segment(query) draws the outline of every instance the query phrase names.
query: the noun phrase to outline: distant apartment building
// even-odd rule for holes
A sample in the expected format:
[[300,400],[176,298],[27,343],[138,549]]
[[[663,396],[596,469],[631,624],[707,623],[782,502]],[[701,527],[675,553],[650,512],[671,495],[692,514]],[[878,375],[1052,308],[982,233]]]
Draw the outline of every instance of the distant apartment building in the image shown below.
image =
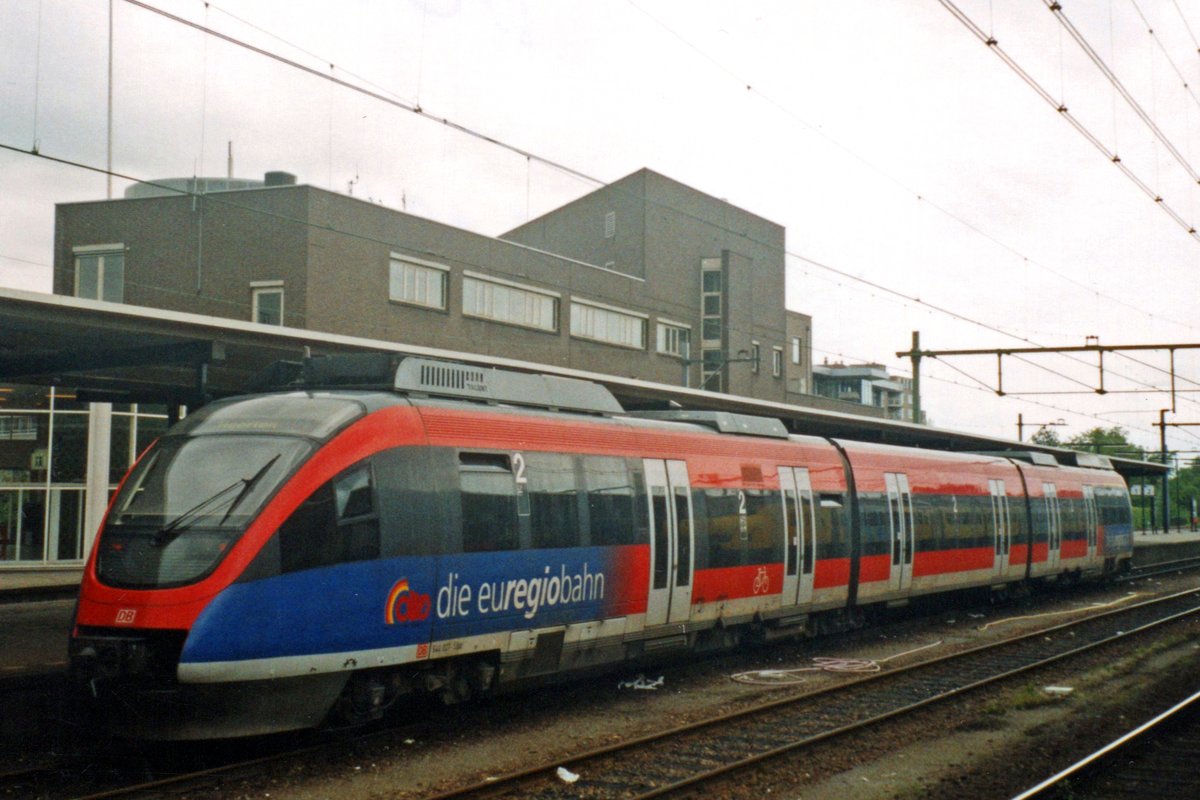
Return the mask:
[[813,393],[834,400],[880,410],[884,418],[913,423],[912,379],[890,375],[883,365],[875,364],[848,365],[839,363],[832,364],[812,365]]

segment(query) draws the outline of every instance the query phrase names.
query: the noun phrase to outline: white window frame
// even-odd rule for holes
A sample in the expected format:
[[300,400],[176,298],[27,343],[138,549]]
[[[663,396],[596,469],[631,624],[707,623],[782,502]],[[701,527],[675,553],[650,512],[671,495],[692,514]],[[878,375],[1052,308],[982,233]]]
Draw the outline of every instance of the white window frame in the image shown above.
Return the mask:
[[[72,255],[74,270],[74,279],[73,296],[80,297],[80,269],[79,260],[80,256],[98,257],[96,282],[97,292],[96,296],[82,298],[110,302],[124,302],[125,270],[125,256],[128,248],[122,243],[105,244],[81,246],[72,248]],[[106,300],[103,296],[105,264],[105,256],[120,255],[122,264],[122,272],[119,298]]]
[[649,315],[592,301],[573,299],[570,304],[570,333],[573,338],[580,338],[635,350],[646,350]]
[[664,355],[685,358],[689,357],[690,352],[691,326],[686,324],[663,319],[659,319],[657,323],[656,344],[657,352]]
[[755,374],[759,373],[760,368],[761,350],[760,341],[752,340],[751,345],[751,372]]
[[[284,282],[280,280],[274,281],[254,281],[250,283],[252,299],[251,321],[257,324],[284,326],[285,300]],[[270,294],[279,294],[279,323],[259,322],[260,297]]]
[[553,333],[559,332],[558,316],[561,299],[561,293],[521,284],[470,271],[463,271],[462,312],[464,316]]
[[791,338],[791,343],[792,363],[798,365],[802,364],[803,350],[801,337],[795,336]]
[[[418,307],[445,311],[448,306],[450,268],[443,265],[391,252],[389,262],[389,280],[388,284],[389,300],[396,303]],[[432,278],[437,278],[440,282],[440,287],[433,286]],[[437,288],[441,288],[437,297],[433,296]],[[399,282],[400,293],[395,291]]]
[[781,378],[783,374],[784,353],[782,347],[776,346],[772,348],[772,361],[773,377],[777,378]]

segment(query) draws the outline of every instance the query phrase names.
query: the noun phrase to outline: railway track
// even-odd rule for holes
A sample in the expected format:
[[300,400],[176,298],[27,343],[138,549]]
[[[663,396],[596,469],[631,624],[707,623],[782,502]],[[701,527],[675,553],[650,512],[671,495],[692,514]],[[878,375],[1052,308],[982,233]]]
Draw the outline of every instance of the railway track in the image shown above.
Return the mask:
[[1119,797],[1195,797],[1200,795],[1200,771],[1196,767],[1200,754],[1200,693],[1196,693],[1038,785],[1017,796],[1014,800],[1084,800]]
[[1200,612],[1200,590],[1192,590],[1082,619],[992,644],[861,678],[821,691],[794,696],[596,750],[431,796],[427,800],[460,800],[464,798],[651,798],[684,793],[703,795],[705,787],[771,759],[849,734],[980,688]]
[[[727,768],[757,754],[770,741],[797,737],[809,744],[852,730],[834,723],[841,719],[870,720],[888,712],[889,708],[947,699],[955,693],[939,687],[938,680],[927,676],[931,688],[922,688],[918,679],[908,691],[906,704],[885,698],[861,704],[852,697],[866,681],[856,680],[819,693],[811,693],[607,748],[451,792],[436,797],[511,796],[576,797],[583,793],[598,797],[657,796],[656,790],[681,783],[677,770],[686,763],[690,772],[703,773],[702,767]],[[261,775],[264,765],[289,759],[303,759],[305,753],[318,753],[348,742],[343,738],[303,748],[289,747],[252,759],[228,756],[209,760],[221,763],[201,769],[176,768],[167,770],[141,762],[115,763],[103,756],[62,760],[22,773],[0,774],[0,800],[19,797],[76,798],[83,800],[161,795],[166,789],[175,794],[191,789],[211,788],[242,777]],[[686,759],[683,751],[671,756],[672,769],[662,772],[657,765],[632,770],[646,779],[639,786],[637,778],[613,779],[621,770],[602,765],[593,768],[584,765],[609,753],[615,759],[645,746],[647,763],[656,760],[648,748],[663,736],[681,736],[692,729],[702,742],[704,730],[732,722],[745,714],[744,734],[706,747],[722,756],[717,760],[700,742]],[[1133,624],[1121,622],[1132,609],[1122,609],[1021,637],[1026,641],[1050,635],[1056,641],[1083,642],[1074,626],[1110,620],[1110,631],[1094,634],[1101,640],[1118,627],[1133,630]],[[754,731],[756,715],[765,713],[777,706],[775,732],[762,736]],[[805,702],[815,709],[806,729],[794,729],[785,722]],[[950,671],[964,654],[873,677],[882,684],[887,678],[946,662]],[[556,776],[557,767],[564,764],[583,776],[577,785],[562,784]],[[974,667],[975,680],[984,682],[995,667]],[[363,741],[374,736],[401,735],[396,727],[350,741]],[[985,653],[1020,639],[970,651],[985,659]],[[592,786],[596,774],[606,774],[607,789]],[[1169,599],[1187,606],[1188,592]],[[1011,656],[1012,663],[1028,660],[1028,656]],[[1142,607],[1158,607],[1153,601]]]

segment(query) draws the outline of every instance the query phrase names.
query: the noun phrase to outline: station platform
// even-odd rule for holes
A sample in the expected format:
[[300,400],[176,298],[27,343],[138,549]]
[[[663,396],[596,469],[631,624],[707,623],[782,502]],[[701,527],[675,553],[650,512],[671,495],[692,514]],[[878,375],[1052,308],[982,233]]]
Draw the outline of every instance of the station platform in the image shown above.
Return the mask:
[[1134,537],[1134,565],[1143,566],[1191,557],[1200,556],[1200,531],[1193,531],[1186,527],[1172,529],[1166,533],[1160,531],[1136,531]]
[[26,569],[18,568],[9,570],[0,568],[0,603],[21,602],[27,600],[75,596],[82,578],[83,567],[51,568],[42,567]]

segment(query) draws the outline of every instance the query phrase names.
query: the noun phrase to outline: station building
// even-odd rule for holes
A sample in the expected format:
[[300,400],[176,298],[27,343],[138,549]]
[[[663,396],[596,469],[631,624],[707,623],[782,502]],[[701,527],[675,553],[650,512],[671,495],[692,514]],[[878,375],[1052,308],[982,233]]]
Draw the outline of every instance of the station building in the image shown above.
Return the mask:
[[[812,394],[811,317],[785,308],[785,229],[772,222],[645,168],[495,238],[301,183],[288,173],[267,173],[262,180],[170,179],[134,185],[119,199],[58,204],[56,212],[53,290],[56,294],[374,340],[501,357],[766,400],[883,416],[883,412]],[[60,565],[79,568],[111,493],[134,457],[167,426],[166,406],[121,402],[81,403],[68,387],[0,387],[0,569]]]

